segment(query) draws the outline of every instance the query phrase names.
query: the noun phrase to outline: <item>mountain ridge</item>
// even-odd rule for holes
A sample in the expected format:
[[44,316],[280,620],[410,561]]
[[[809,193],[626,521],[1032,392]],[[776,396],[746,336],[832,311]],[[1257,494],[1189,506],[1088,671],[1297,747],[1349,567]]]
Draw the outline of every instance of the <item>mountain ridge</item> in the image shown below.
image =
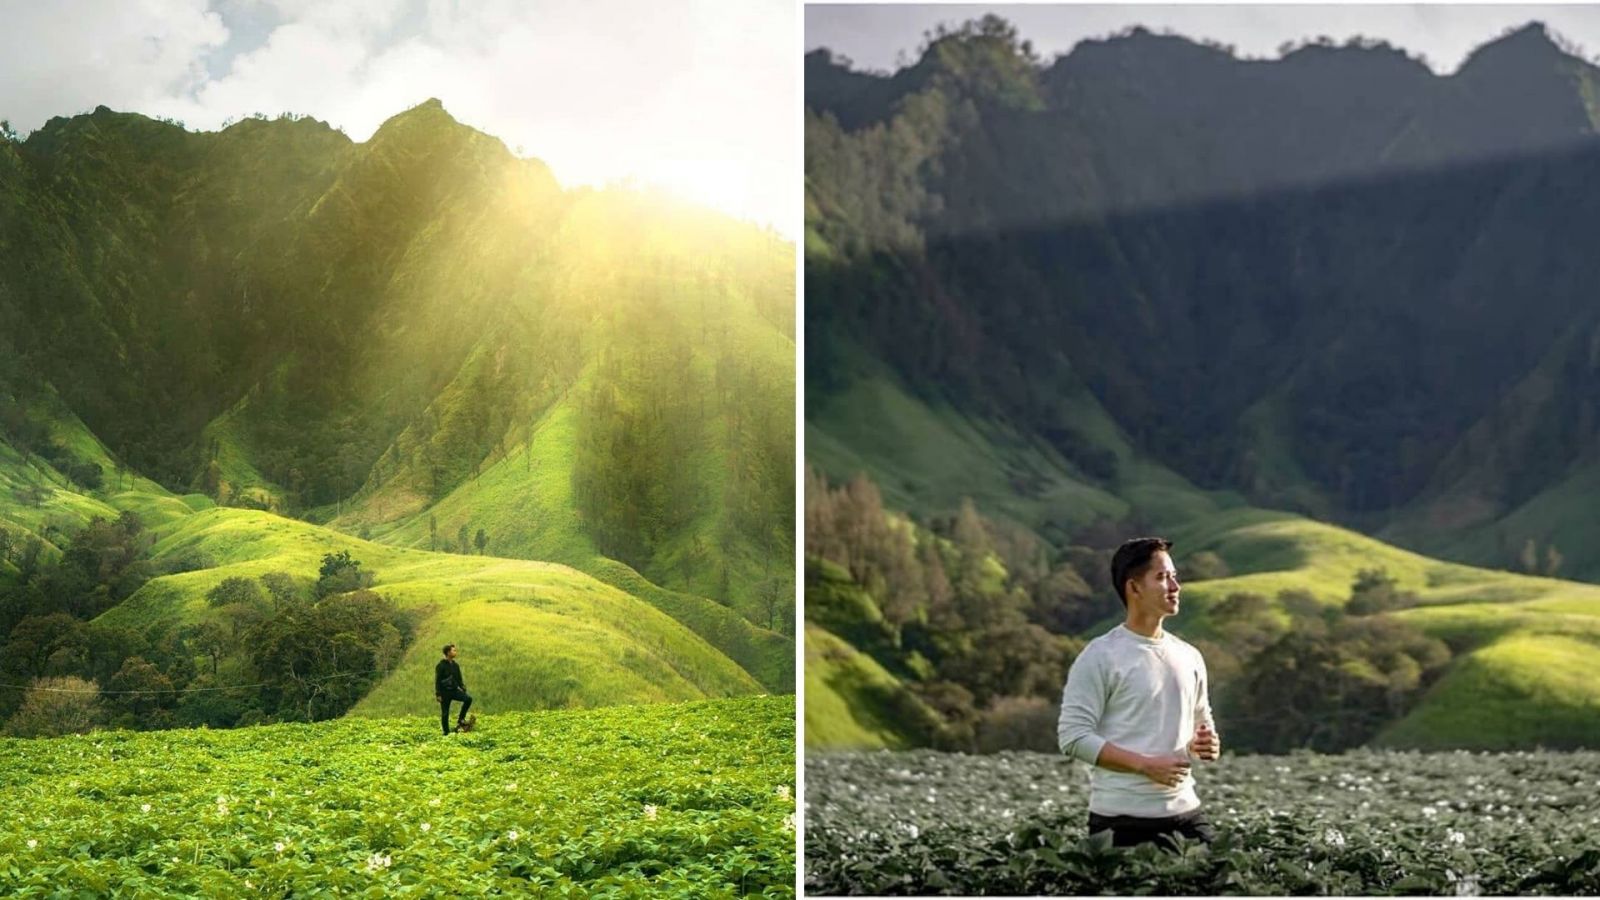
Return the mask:
[[[1341,49],[1316,40],[1273,61],[1239,60],[1224,48],[1147,32],[1085,45],[1045,66],[1005,21],[991,18],[935,33],[917,63],[872,81],[852,77],[823,49],[808,59],[806,272],[808,515],[808,602],[827,612],[807,653],[824,660],[822,717],[859,707],[866,720],[816,723],[819,739],[923,743],[928,708],[941,720],[933,738],[967,750],[1041,734],[1073,640],[1088,639],[1120,612],[1102,583],[1109,552],[1128,534],[1177,534],[1193,620],[1243,746],[1274,751],[1315,742],[1484,747],[1455,697],[1476,690],[1489,706],[1550,708],[1519,720],[1510,742],[1593,745],[1576,727],[1596,698],[1556,677],[1529,680],[1543,656],[1568,660],[1599,622],[1593,587],[1550,578],[1591,576],[1599,559],[1580,497],[1600,473],[1591,285],[1600,277],[1581,241],[1600,219],[1600,144],[1591,111],[1595,70],[1540,28],[1506,34],[1450,75],[1435,75],[1402,50],[1363,40]],[[1293,733],[1266,710],[1311,671],[1336,687],[1302,697],[1354,730]],[[994,633],[978,604],[1009,611],[1018,623]],[[963,649],[1000,642],[987,669]],[[843,575],[812,579],[811,563],[836,564]]]
[[[16,347],[0,364],[0,485],[0,613],[6,628],[47,613],[53,560],[93,524],[135,510],[155,535],[254,509],[249,528],[305,543],[395,539],[350,545],[367,556],[423,552],[443,570],[506,573],[552,549],[582,577],[544,592],[474,575],[458,596],[439,582],[431,600],[395,614],[429,635],[439,614],[462,626],[476,612],[506,627],[561,625],[529,597],[576,599],[593,592],[639,604],[656,638],[548,643],[552,664],[576,653],[598,686],[571,696],[588,706],[615,697],[660,701],[622,671],[700,666],[715,676],[674,687],[672,696],[793,689],[792,529],[793,327],[792,250],[771,233],[712,212],[677,208],[623,188],[564,191],[543,162],[515,157],[499,139],[457,122],[435,98],[390,117],[363,143],[304,116],[253,117],[212,133],[108,109],[51,121],[23,142],[0,145],[0,254],[17,263],[0,274],[0,342]],[[203,599],[208,579],[160,573],[148,593],[182,600],[183,614],[147,621],[131,606],[92,628],[161,630],[163,675],[185,683],[184,656],[229,616]],[[588,429],[551,431],[541,472],[515,454],[554,410]],[[668,407],[641,389],[686,353],[696,364],[673,382],[689,390]],[[148,565],[210,570],[233,546],[221,539]],[[545,508],[562,513],[545,541],[516,530],[516,515]],[[301,547],[268,568],[301,574],[310,562]],[[496,663],[511,667],[529,646],[502,646]],[[503,703],[546,702],[508,686]],[[498,647],[507,634],[456,633]],[[668,469],[655,459],[695,459],[694,468]],[[381,609],[380,601],[356,597],[349,609]],[[496,607],[502,588],[520,607]],[[656,640],[676,648],[657,660]]]

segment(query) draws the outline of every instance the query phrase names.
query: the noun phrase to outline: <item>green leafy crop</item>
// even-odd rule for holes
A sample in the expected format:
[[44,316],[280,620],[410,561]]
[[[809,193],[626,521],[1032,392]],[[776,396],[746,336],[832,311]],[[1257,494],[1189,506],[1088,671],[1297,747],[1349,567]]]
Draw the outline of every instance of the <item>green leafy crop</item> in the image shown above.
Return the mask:
[[217,731],[105,732],[54,739],[0,741],[0,786],[12,810],[0,826],[0,894],[10,897],[132,896],[794,896],[794,702],[784,696],[564,712],[485,715],[475,733],[442,737],[431,718],[338,721]]
[[807,762],[806,889],[808,894],[1174,895],[1593,894],[1600,890],[1600,752],[1410,753],[1358,751],[1342,755],[1230,756],[1197,769],[1198,790],[1218,834],[1213,845],[1187,844],[1176,855],[1148,846],[1119,851],[1086,834],[1088,790],[1083,766],[1049,754],[1011,753],[980,757],[920,751],[811,755]]

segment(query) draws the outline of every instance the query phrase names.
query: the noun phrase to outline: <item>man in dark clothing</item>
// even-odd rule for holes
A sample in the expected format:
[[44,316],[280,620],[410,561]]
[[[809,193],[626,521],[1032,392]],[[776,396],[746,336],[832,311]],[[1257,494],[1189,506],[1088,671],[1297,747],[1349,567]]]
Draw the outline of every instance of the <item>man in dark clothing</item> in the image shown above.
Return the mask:
[[457,723],[458,730],[465,720],[473,698],[466,692],[460,666],[455,660],[457,654],[455,644],[446,644],[443,649],[444,658],[436,665],[436,677],[435,682],[436,698],[441,706],[441,724],[445,735],[450,735],[449,714],[451,702],[458,701],[462,702]]

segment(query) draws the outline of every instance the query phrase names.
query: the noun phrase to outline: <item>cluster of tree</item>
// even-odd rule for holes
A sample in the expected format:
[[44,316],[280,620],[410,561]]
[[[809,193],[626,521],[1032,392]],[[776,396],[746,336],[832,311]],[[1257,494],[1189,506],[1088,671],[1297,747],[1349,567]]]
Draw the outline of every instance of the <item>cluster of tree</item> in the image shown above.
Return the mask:
[[93,619],[113,599],[128,595],[153,574],[143,552],[149,547],[135,516],[126,513],[117,523],[91,522],[54,561],[36,558],[20,568],[20,580],[0,588],[0,614],[5,635],[0,645],[0,715],[7,733],[26,736],[83,731],[98,727],[149,729],[188,726],[228,727],[277,721],[315,721],[342,715],[397,663],[415,628],[409,617],[369,588],[373,576],[346,552],[326,555],[314,583],[283,572],[225,579],[207,593],[208,613],[191,624],[161,622],[141,629]]
[[1545,544],[1543,554],[1540,553],[1539,542],[1530,536],[1524,542],[1510,566],[1532,575],[1544,575],[1550,577],[1556,577],[1566,559],[1553,541]]
[[[587,387],[579,393],[572,479],[574,500],[585,529],[602,553],[632,566],[663,585],[711,597],[766,627],[786,630],[792,617],[793,479],[794,439],[793,392],[786,371],[753,358],[703,295],[722,288],[659,274],[615,289],[606,311],[608,336]],[[718,523],[715,530],[702,527],[707,517]]]
[[1354,580],[1350,606],[1325,605],[1307,592],[1290,590],[1279,593],[1276,606],[1287,614],[1287,620],[1274,613],[1272,600],[1253,593],[1233,593],[1206,611],[1207,637],[1195,641],[1207,660],[1219,723],[1226,723],[1229,745],[1239,750],[1279,753],[1302,747],[1320,752],[1336,752],[1363,745],[1410,710],[1448,665],[1453,655],[1446,644],[1380,611],[1406,604],[1405,596],[1382,571],[1364,571]]
[[954,515],[918,524],[885,510],[878,488],[863,474],[836,489],[816,470],[808,468],[806,497],[807,619],[841,635],[906,682],[909,691],[936,715],[929,732],[920,736],[934,745],[965,750],[1037,745],[1054,731],[1045,723],[1081,643],[1047,628],[1065,598],[1087,596],[1091,590],[1067,560],[1053,560],[1046,546],[1024,531],[982,518],[969,500]]
[[597,375],[580,395],[572,480],[574,499],[586,528],[602,553],[645,571],[661,542],[707,510],[711,497],[701,488],[696,465],[707,449],[711,390],[701,366],[696,365],[692,333],[668,305],[671,298],[661,284],[643,284],[618,294],[611,313],[611,338],[597,362]]
[[[906,685],[870,699],[917,739],[931,745],[978,751],[1019,748],[1053,751],[1055,706],[1068,668],[1085,638],[1121,614],[1106,575],[1112,550],[1126,535],[1148,531],[1134,522],[1099,522],[1081,529],[1064,548],[1051,548],[1026,529],[982,517],[968,501],[953,515],[915,523],[884,508],[879,490],[864,475],[836,488],[814,470],[808,470],[806,501],[806,617],[871,656]],[[1361,745],[1410,710],[1452,659],[1449,646],[1384,613],[1414,605],[1418,598],[1380,568],[1358,572],[1346,605],[1324,605],[1307,592],[1285,591],[1274,601],[1256,594],[1235,593],[1206,608],[1193,633],[1208,663],[1219,719],[1227,724],[1231,747],[1278,753],[1301,746],[1331,752]],[[1189,582],[1229,576],[1228,563],[1212,551],[1199,551],[1180,558],[1180,570]]]
[[87,621],[134,594],[154,573],[147,556],[151,540],[137,515],[126,511],[114,520],[94,518],[69,541],[65,541],[58,556],[36,535],[21,536],[0,527],[0,550],[19,570],[12,584],[0,586],[0,633],[10,631],[25,617],[61,613]]
[[1415,606],[1419,602],[1415,592],[1400,590],[1397,579],[1388,575],[1385,569],[1360,569],[1352,585],[1351,595],[1343,611],[1350,616],[1366,616]]

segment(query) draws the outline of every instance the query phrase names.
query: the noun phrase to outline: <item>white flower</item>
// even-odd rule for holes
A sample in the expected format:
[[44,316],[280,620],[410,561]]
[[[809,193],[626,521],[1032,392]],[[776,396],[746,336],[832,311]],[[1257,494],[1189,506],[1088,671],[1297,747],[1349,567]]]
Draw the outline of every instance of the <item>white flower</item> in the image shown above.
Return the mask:
[[436,797],[429,801],[429,807],[439,807],[441,804],[441,799]]
[[36,839],[29,839],[27,842],[27,847],[31,850],[37,848],[38,843]]
[[375,872],[382,869],[386,869],[392,864],[392,858],[391,856],[374,853],[369,858],[367,862],[367,872]]
[[1463,832],[1451,830],[1447,832],[1447,838],[1452,844],[1460,845],[1465,842],[1465,836]]
[[787,800],[790,799],[790,791],[789,786],[785,784],[786,785],[778,785],[776,792],[778,797],[783,800]]
[[431,830],[431,823],[423,822],[420,827],[421,831],[425,833]]
[[279,841],[274,843],[273,847],[275,852],[280,854],[284,852],[286,848],[286,846],[284,842]]
[[783,822],[784,829],[791,832],[795,830],[795,814],[791,813],[785,816]]
[[519,834],[515,829],[508,831],[507,836],[508,840],[514,842],[518,840]]
[[145,813],[149,813],[152,809],[151,804],[147,803],[141,805],[141,811]]
[[907,826],[908,835],[914,840],[918,838],[920,833],[918,826],[914,824],[911,824]]
[[1432,818],[1438,814],[1438,810],[1430,805],[1422,807],[1422,813],[1425,817]]
[[1325,830],[1324,837],[1325,843],[1335,847],[1344,847],[1346,843],[1345,837],[1337,829],[1329,828]]
[[511,783],[508,783],[505,787],[506,792],[514,792],[518,790],[518,785],[515,781]]
[[653,820],[657,818],[657,808],[655,805],[647,804],[643,808],[643,813],[646,819]]

